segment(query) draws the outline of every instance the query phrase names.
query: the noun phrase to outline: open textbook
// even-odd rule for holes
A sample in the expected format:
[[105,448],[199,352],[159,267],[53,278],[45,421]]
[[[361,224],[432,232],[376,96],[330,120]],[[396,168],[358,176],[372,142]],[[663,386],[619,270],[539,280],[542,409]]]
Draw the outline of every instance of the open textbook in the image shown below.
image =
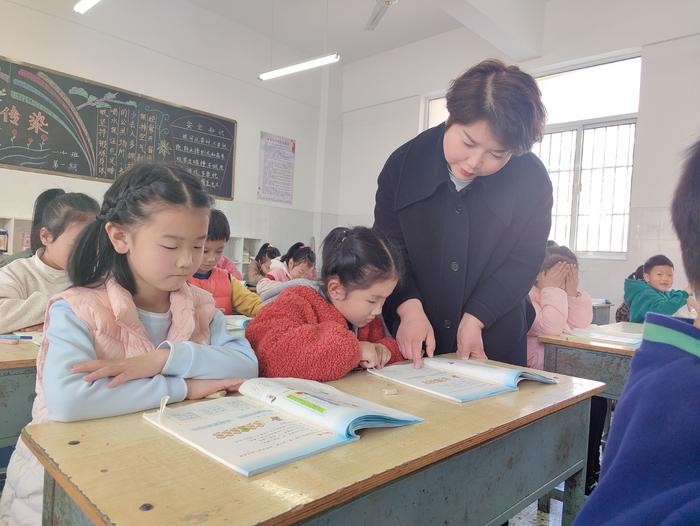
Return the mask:
[[355,431],[363,428],[403,426],[421,421],[418,417],[347,394],[331,386],[314,381],[289,378],[255,378],[244,381],[239,390],[241,396],[230,396],[193,403],[173,408],[166,407],[167,397],[162,400],[160,410],[143,414],[146,420],[245,476],[250,476],[272,468],[360,438]]
[[643,334],[643,324],[622,322],[609,325],[590,325],[589,327],[578,329],[574,328],[564,331],[564,334],[582,338],[607,341],[607,342],[632,346],[637,346],[641,343]]
[[517,390],[517,384],[522,380],[533,380],[547,384],[557,383],[555,379],[523,369],[502,367],[484,363],[479,361],[442,358],[424,358],[422,369],[415,369],[413,363],[391,365],[378,370],[374,369],[368,370],[369,373],[387,379],[457,402],[465,402]]

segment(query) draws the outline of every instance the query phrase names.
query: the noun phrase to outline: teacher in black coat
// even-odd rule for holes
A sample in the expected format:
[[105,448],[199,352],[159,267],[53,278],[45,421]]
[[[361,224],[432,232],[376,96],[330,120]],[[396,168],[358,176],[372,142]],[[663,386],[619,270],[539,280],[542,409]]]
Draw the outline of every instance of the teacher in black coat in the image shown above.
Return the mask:
[[379,176],[374,215],[376,228],[385,233],[403,253],[406,264],[405,277],[384,306],[384,315],[399,344],[402,354],[420,366],[424,348],[428,355],[455,352],[462,358],[486,358],[526,366],[526,336],[535,314],[527,295],[540,269],[551,224],[552,186],[544,166],[529,149],[542,138],[546,115],[535,80],[515,66],[509,66],[492,59],[476,65],[452,82],[446,97],[449,120],[418,135],[392,153]]

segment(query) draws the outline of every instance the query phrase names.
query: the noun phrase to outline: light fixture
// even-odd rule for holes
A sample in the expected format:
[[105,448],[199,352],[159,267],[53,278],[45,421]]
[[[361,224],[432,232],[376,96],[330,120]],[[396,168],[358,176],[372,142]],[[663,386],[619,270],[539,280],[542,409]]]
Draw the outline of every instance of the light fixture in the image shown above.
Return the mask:
[[101,0],[81,0],[75,4],[73,9],[80,14],[83,14],[99,2]]
[[280,68],[263,73],[258,76],[258,79],[263,80],[268,80],[295,73],[331,64],[340,61],[340,54],[336,52],[332,54],[312,59],[299,63]]
[[382,18],[388,9],[390,7],[398,4],[399,0],[376,0],[376,3],[368,21],[365,27],[365,30],[371,31],[375,30],[379,22]]

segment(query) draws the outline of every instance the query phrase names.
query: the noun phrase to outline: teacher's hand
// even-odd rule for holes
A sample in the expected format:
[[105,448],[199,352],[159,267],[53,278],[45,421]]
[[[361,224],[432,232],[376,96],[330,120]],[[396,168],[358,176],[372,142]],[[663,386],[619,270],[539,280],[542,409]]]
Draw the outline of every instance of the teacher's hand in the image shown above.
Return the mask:
[[457,354],[460,359],[487,359],[484,349],[482,335],[483,323],[474,316],[470,314],[465,313],[460,322],[457,333]]
[[405,358],[413,361],[416,368],[420,368],[422,365],[423,343],[425,342],[427,356],[433,357],[435,347],[435,339],[433,329],[423,309],[421,302],[416,299],[409,299],[403,303],[398,307],[397,312],[401,319],[399,327],[397,331],[396,338],[401,354]]

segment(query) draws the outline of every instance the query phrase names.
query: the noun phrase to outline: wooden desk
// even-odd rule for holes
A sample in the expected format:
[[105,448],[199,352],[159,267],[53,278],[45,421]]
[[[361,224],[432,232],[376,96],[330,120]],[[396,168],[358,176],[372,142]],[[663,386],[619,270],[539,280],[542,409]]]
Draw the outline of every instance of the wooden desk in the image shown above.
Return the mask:
[[363,524],[501,524],[565,480],[564,524],[570,524],[583,499],[590,397],[604,389],[601,383],[562,376],[556,386],[523,381],[520,391],[458,405],[400,386],[398,395],[382,395],[382,389],[397,385],[360,371],[332,384],[347,392],[424,417],[425,422],[405,428],[364,430],[360,440],[248,478],[242,476],[144,422],[140,414],[84,422],[29,425],[23,430],[22,438],[45,467],[44,524],[66,523],[75,524],[183,525],[188,524],[290,524],[300,522],[337,526]]
[[23,342],[16,345],[10,345],[0,344],[0,405],[3,409],[0,413],[0,448],[14,446],[22,428],[31,421],[31,410],[35,394],[36,362],[38,347],[30,342]]
[[[544,368],[547,371],[590,379],[606,383],[606,389],[600,396],[613,399],[619,398],[629,376],[630,364],[638,345],[631,345],[616,343],[594,338],[587,338],[575,336],[562,335],[554,337],[540,337],[539,341],[545,345]],[[600,332],[609,331],[621,334],[630,334],[641,333],[643,325],[623,322],[608,325],[595,330]]]

